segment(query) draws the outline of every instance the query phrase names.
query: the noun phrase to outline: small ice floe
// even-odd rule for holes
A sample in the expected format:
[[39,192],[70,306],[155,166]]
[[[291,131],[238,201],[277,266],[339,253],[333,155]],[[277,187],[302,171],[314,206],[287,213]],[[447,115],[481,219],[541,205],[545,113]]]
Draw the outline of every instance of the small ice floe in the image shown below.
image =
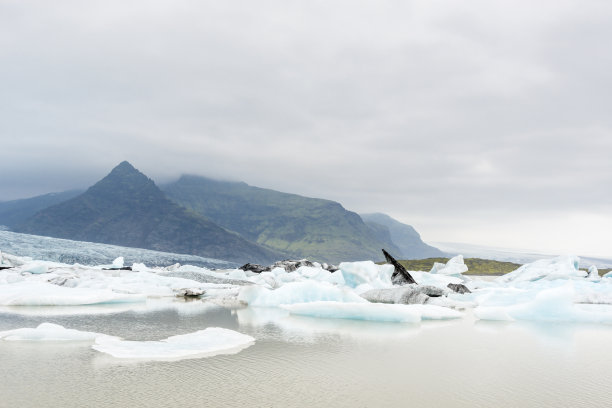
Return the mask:
[[256,340],[252,337],[229,329],[212,327],[189,334],[172,336],[160,341],[132,341],[104,338],[96,338],[96,342],[91,348],[117,358],[145,360],[171,360],[206,357],[222,354],[234,354],[252,345]]
[[118,340],[118,338],[99,333],[82,331],[71,329],[67,329],[60,325],[49,323],[43,323],[35,328],[22,328],[0,332],[0,339],[8,341],[84,341],[92,342],[97,339]]
[[371,303],[367,302],[363,303],[348,303],[329,301],[321,301],[316,302],[286,305],[280,306],[292,314],[321,318],[362,320],[386,322],[398,322],[417,323],[424,319],[428,320],[449,319],[453,319],[462,317],[462,313],[445,307],[429,305],[414,305]]
[[146,301],[146,296],[137,294],[131,294],[119,293],[106,289],[80,288],[70,288],[56,285],[45,282],[20,281],[12,284],[2,285],[0,292],[0,305],[5,306],[59,306],[82,305],[108,303],[123,303],[142,302]]

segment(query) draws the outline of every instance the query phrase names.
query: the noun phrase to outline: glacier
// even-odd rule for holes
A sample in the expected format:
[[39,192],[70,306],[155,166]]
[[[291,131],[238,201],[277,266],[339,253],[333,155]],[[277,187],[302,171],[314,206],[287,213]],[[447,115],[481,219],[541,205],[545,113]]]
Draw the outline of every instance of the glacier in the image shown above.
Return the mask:
[[4,252],[32,259],[72,264],[77,263],[85,265],[97,265],[110,264],[120,253],[125,259],[127,264],[138,262],[142,262],[152,266],[165,266],[177,263],[188,264],[210,268],[232,268],[239,265],[227,261],[190,255],[169,253],[143,249],[123,247],[114,245],[78,241],[19,233],[4,230],[0,230],[0,247]]

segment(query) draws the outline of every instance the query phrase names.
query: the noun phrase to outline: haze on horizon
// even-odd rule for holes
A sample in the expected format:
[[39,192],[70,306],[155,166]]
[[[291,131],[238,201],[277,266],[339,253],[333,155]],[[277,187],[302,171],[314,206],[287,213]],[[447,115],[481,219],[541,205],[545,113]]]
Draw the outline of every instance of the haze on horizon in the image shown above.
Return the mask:
[[179,0],[36,1],[0,0],[0,146],[0,201],[91,185],[124,159],[160,183],[187,173],[243,181],[256,186],[335,200],[356,212],[383,212],[416,227],[426,242],[445,241],[588,255],[611,256],[612,214],[612,54],[607,40],[612,37],[612,3],[602,1],[466,2],[439,1],[229,2]]

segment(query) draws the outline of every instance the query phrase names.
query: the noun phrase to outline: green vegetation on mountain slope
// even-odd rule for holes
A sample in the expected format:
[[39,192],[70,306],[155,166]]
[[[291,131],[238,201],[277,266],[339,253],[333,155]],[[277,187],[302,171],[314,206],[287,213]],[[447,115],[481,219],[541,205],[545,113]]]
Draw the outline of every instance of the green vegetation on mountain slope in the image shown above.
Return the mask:
[[238,233],[250,240],[269,248],[283,252],[293,258],[307,258],[318,261],[334,263],[349,260],[382,259],[381,247],[394,251],[399,249],[387,238],[376,236],[357,214],[346,210],[339,203],[322,199],[311,198],[250,186],[244,183],[218,181],[196,176],[182,176],[178,181],[162,187],[165,193],[178,203],[206,217],[225,228]]

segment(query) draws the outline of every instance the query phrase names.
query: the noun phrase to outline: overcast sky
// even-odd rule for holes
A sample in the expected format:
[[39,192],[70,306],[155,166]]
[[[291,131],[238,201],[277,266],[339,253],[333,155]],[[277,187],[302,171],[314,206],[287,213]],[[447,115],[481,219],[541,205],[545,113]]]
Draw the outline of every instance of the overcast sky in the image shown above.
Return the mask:
[[0,201],[91,185],[124,159],[160,183],[187,173],[245,181],[249,184],[340,201],[347,209],[359,212],[383,212],[416,227],[426,241],[449,241],[557,252],[612,257],[612,1],[354,1],[211,1],[153,0],[55,1],[0,0]]

